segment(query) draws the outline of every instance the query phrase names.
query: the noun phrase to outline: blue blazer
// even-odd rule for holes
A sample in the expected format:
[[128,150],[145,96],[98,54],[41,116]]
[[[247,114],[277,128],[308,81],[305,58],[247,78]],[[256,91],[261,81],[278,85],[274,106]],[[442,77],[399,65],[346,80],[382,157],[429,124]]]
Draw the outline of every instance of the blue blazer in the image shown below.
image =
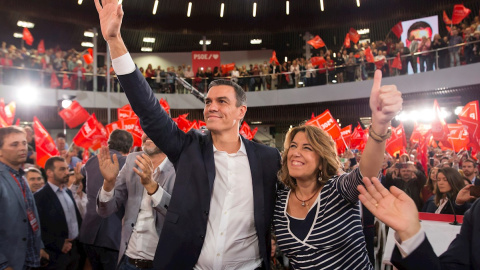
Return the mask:
[[[164,151],[176,169],[176,179],[171,198],[170,204],[163,206],[168,209],[155,256],[154,265],[156,269],[193,269],[198,259],[203,245],[206,232],[213,185],[215,177],[215,168],[212,137],[209,133],[202,133],[195,130],[185,133],[179,129],[159,104],[145,79],[138,69],[132,73],[118,76],[120,82],[134,111],[139,117],[142,128],[158,147]],[[276,193],[277,173],[280,167],[280,156],[277,149],[249,141],[241,137],[246,149],[252,176],[254,207],[254,218],[260,251],[264,264],[268,270],[271,244],[270,239],[270,230],[274,207]]]
[[[22,192],[10,174],[8,170],[4,165],[0,165],[0,265],[5,263],[14,269],[23,269],[26,255],[27,245],[27,235],[30,224],[28,221],[24,200]],[[41,231],[38,229],[35,235],[36,252],[40,253],[40,248],[43,248],[41,237]],[[40,225],[37,209],[34,203],[34,213]],[[28,184],[25,180],[26,192],[31,193]]]
[[480,249],[480,201],[478,198],[469,210],[465,213],[462,226],[460,232],[452,242],[446,251],[439,258],[434,252],[432,247],[427,238],[425,238],[424,242],[407,257],[403,258],[397,247],[395,246],[392,256],[391,262],[399,269],[440,269],[444,270],[451,269],[461,269],[469,270],[480,269],[480,257],[478,253]]
[[[61,251],[63,247],[65,239],[68,239],[68,227],[64,211],[58,197],[47,182],[44,187],[36,192],[34,195],[41,223],[42,240],[45,246],[45,250],[50,254],[50,264],[54,264],[58,257],[63,254]],[[71,191],[67,189],[66,191],[72,200],[75,208],[79,231],[82,220]]]

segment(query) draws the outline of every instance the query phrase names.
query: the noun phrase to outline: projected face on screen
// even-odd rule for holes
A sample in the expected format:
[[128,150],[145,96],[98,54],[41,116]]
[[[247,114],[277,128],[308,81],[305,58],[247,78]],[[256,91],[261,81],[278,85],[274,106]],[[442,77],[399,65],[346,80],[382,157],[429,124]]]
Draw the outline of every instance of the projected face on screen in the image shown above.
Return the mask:
[[[422,39],[422,37],[426,37],[427,39],[432,40],[433,34],[432,28],[429,23],[428,23],[424,21],[418,21],[414,23],[408,28],[407,37],[413,36],[415,41],[416,39],[419,43]],[[411,41],[410,38],[408,38],[406,44],[407,42],[407,46],[410,46]]]

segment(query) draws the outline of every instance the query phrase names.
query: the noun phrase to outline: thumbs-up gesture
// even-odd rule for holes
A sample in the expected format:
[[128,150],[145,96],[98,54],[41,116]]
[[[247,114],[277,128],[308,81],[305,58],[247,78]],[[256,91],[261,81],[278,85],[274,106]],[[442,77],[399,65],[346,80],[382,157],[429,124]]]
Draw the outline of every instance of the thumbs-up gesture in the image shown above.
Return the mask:
[[372,124],[383,126],[389,126],[391,120],[402,110],[402,106],[403,100],[401,96],[401,92],[398,91],[395,85],[381,85],[382,78],[382,74],[380,70],[376,70],[373,84],[370,97],[370,106],[372,113]]

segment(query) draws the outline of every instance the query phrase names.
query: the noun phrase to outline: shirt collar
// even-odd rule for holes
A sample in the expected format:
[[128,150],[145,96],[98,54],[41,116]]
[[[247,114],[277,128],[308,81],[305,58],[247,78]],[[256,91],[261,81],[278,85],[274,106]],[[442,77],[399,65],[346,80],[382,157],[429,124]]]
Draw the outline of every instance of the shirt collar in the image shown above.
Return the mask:
[[[52,183],[48,181],[47,182],[55,193],[61,188]],[[64,189],[64,187],[62,187],[61,191],[65,190]]]
[[[239,134],[239,138],[241,143],[240,149],[237,152],[236,154],[240,154],[247,155],[246,148],[243,141],[240,136]],[[226,151],[222,151],[218,150],[213,144],[213,151],[214,153],[219,152],[224,152]]]
[[25,173],[23,169],[21,168],[20,167],[18,171],[12,168],[6,164],[2,162],[0,162],[0,165],[2,165],[10,172],[15,175],[20,175],[18,176],[23,177]]
[[161,172],[163,171],[168,161],[168,157],[165,157],[165,158],[162,162],[154,171],[154,173]]

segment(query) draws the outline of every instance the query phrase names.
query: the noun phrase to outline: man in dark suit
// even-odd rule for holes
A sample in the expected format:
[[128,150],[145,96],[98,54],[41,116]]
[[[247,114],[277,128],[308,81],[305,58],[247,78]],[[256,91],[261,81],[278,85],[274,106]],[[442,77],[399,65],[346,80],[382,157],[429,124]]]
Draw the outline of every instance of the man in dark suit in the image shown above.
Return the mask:
[[[123,206],[118,209],[118,212],[106,218],[102,218],[96,211],[96,197],[103,184],[103,177],[99,169],[98,157],[94,156],[88,160],[79,174],[77,167],[76,175],[77,179],[85,177],[86,181],[85,183],[87,198],[88,200],[84,220],[80,230],[79,241],[85,245],[85,250],[93,269],[102,269],[106,270],[115,269],[117,263],[120,244],[122,225],[122,219],[125,211]],[[111,133],[108,142],[108,146],[111,157],[114,153],[118,158],[120,169],[125,164],[126,156],[133,144],[133,137],[128,131],[116,129]]]
[[41,258],[42,257],[48,258],[48,254],[43,250],[43,244],[41,240],[41,232],[40,228],[39,217],[33,195],[28,186],[27,182],[24,177],[24,172],[21,167],[25,162],[27,158],[27,141],[25,131],[21,128],[14,126],[8,127],[0,128],[0,239],[0,269],[23,269],[39,267]]
[[[477,255],[480,245],[480,200],[477,199],[469,210],[465,213],[463,223],[460,232],[447,249],[441,256],[437,257],[432,247],[421,228],[418,216],[414,201],[404,192],[394,186],[388,192],[377,179],[373,177],[371,181],[367,178],[364,178],[365,187],[359,186],[358,188],[361,194],[359,198],[364,205],[380,220],[395,230],[396,245],[393,252],[391,261],[396,268],[401,269],[480,269],[480,256]],[[468,185],[458,193],[456,203],[461,204],[470,198],[469,189],[472,185]]]
[[78,269],[82,263],[80,254],[82,249],[79,245],[77,238],[79,234],[79,230],[82,220],[71,191],[67,187],[69,176],[68,165],[62,157],[52,157],[45,163],[45,168],[48,182],[45,186],[34,194],[35,199],[41,223],[42,239],[46,250],[50,257],[50,262],[46,269]]
[[[155,269],[254,269],[262,267],[268,270],[271,244],[270,237],[270,229],[275,200],[277,173],[280,167],[280,156],[278,150],[246,140],[239,135],[239,125],[247,110],[246,95],[239,85],[229,81],[219,80],[211,83],[205,102],[204,116],[209,132],[203,133],[192,131],[186,134],[179,129],[159,104],[145,79],[135,66],[120,36],[120,29],[123,12],[116,0],[103,0],[103,6],[96,0],[103,35],[109,45],[114,68],[133,109],[140,119],[143,130],[166,155],[176,168],[176,179],[170,201],[163,205],[167,212],[154,260]],[[160,186],[156,192],[165,192]]]
[[476,176],[475,173],[476,164],[474,160],[470,159],[467,159],[462,162],[462,168],[461,168],[465,176],[466,177],[470,180],[472,184],[477,185],[477,186],[480,185],[480,181],[478,181]]

